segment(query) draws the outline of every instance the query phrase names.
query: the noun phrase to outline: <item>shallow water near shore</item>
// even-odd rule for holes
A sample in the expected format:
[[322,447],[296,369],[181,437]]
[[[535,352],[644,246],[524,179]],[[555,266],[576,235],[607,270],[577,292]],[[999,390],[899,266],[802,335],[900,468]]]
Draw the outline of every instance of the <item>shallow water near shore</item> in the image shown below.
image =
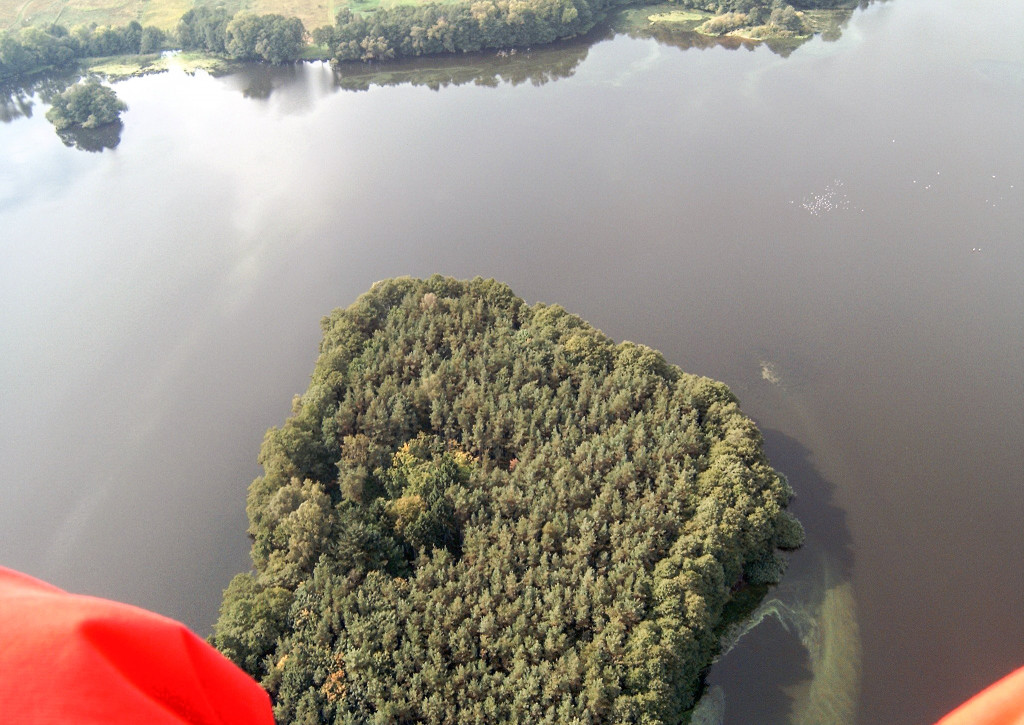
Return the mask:
[[512,55],[345,69],[340,78],[324,64],[249,68],[222,78],[173,72],[127,80],[114,86],[129,108],[117,143],[96,154],[65,146],[45,119],[40,97],[12,104],[0,126],[0,460],[0,561],[70,589],[129,601],[184,620],[205,634],[231,574],[248,567],[244,502],[263,432],[286,417],[292,395],[305,389],[315,359],[321,315],[350,303],[376,280],[402,274],[498,277],[528,301],[558,302],[612,336],[650,344],[683,369],[726,381],[764,433],[768,454],[798,492],[792,507],[809,531],[770,610],[713,668],[707,681],[723,723],[923,723],[1024,662],[1024,581],[1022,577],[1024,501],[1024,145],[1023,136],[1024,8],[1001,2],[894,0],[857,11],[837,41],[813,40],[784,57],[765,47],[680,47],[625,35]]

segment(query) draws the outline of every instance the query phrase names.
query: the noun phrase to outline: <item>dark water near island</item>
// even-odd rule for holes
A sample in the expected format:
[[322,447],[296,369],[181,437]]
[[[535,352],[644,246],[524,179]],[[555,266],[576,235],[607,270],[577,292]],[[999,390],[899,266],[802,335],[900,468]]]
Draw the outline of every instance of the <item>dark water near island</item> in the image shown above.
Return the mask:
[[512,57],[391,67],[386,78],[349,72],[342,89],[327,67],[253,68],[221,79],[172,73],[120,82],[115,88],[129,106],[121,136],[98,154],[66,147],[43,118],[45,103],[5,114],[0,141],[0,562],[76,590],[131,601],[209,630],[223,585],[248,563],[244,498],[264,430],[285,418],[292,395],[305,389],[316,353],[321,315],[350,303],[377,279],[400,275],[495,276],[529,301],[559,302],[614,337],[648,343],[685,369],[727,381],[761,427],[774,465],[789,475],[809,537],[763,618],[711,671],[708,691],[728,723],[925,723],[1024,661],[1024,58],[1024,6],[1018,3],[898,0],[857,12],[837,42],[812,41],[784,58],[765,49],[681,49],[626,36]]

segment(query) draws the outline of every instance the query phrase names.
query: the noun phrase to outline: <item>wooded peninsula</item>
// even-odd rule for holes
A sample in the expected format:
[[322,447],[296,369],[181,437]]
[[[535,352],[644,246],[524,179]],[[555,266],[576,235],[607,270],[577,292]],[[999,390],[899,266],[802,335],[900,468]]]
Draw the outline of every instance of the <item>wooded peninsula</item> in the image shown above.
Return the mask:
[[260,681],[273,698],[277,723],[686,723],[726,624],[744,616],[786,568],[778,550],[799,547],[804,529],[786,509],[793,491],[765,459],[760,434],[724,384],[685,373],[645,345],[614,341],[557,305],[527,304],[502,283],[478,278],[467,282],[438,277],[381,281],[354,303],[322,319],[323,338],[309,388],[294,400],[291,417],[267,433],[259,456],[264,472],[250,486],[247,505],[254,571],[237,575],[227,588],[211,642]]

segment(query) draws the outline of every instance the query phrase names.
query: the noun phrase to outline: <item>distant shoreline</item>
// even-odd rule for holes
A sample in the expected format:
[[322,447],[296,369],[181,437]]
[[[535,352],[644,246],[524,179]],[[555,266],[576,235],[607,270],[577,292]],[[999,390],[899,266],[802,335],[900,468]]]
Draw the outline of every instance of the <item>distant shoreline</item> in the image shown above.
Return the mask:
[[[494,31],[482,31],[484,20],[469,16],[466,3],[379,7],[354,14],[346,6],[335,25],[316,28],[282,62],[286,64],[305,60],[330,60],[341,69],[358,62],[386,63],[403,58],[503,55],[587,36],[601,28],[642,37],[651,37],[684,47],[737,43],[746,45],[765,44],[784,55],[817,35],[834,40],[857,5],[828,9],[786,10],[791,29],[783,23],[781,14],[760,8],[748,13],[714,13],[668,4],[627,5],[594,10],[590,19],[537,17],[536,22],[548,28],[542,32],[510,29],[514,20],[500,0],[487,3],[493,12]],[[240,57],[200,48],[171,49],[172,44],[182,45],[188,42],[168,37],[164,47],[153,52],[65,58],[58,63],[42,61],[21,71],[0,59],[0,84],[17,85],[52,72],[77,69],[82,73],[99,75],[111,81],[177,69],[190,73],[202,70],[217,76],[232,71],[245,61],[265,62],[258,58]],[[420,15],[451,25],[446,41],[418,41],[416,34]],[[410,27],[408,35],[400,28],[391,29],[389,37],[377,36],[378,25],[399,18]],[[51,28],[35,35],[70,39],[79,32]],[[97,26],[91,33],[109,32]],[[125,32],[126,26],[113,31]]]

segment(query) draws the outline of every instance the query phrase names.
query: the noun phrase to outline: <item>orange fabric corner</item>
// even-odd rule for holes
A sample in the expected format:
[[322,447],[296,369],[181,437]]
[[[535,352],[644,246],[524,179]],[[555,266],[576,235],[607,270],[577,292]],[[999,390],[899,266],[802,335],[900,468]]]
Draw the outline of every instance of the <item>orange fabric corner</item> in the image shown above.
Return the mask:
[[70,594],[24,574],[0,566],[0,711],[5,722],[33,725],[74,723],[82,725],[274,725],[269,696],[256,682],[182,624],[140,608],[93,597]]
[[1021,667],[973,697],[940,720],[936,725],[1024,725],[1024,667]]

